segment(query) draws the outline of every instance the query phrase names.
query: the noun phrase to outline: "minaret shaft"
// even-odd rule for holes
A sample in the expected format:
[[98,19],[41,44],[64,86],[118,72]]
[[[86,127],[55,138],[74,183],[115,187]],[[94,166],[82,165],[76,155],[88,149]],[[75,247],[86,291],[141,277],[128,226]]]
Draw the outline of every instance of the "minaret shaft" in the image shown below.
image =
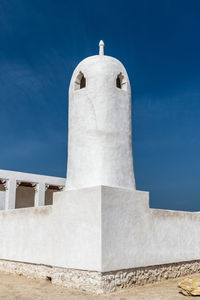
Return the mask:
[[131,103],[131,91],[128,76],[125,69],[121,63],[114,58],[103,55],[103,43],[101,40],[100,45],[100,55],[93,56],[84,60],[78,65],[73,74],[70,85],[69,94],[69,111],[68,154],[67,182],[66,189],[73,189],[101,185],[135,188],[135,182],[133,168],[132,146]]

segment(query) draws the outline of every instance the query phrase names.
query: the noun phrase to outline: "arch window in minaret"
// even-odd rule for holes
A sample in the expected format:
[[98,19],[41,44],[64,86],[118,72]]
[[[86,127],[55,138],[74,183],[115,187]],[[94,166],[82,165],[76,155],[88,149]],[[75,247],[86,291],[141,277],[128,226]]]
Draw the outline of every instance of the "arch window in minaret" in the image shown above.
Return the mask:
[[127,90],[127,83],[124,78],[124,77],[121,72],[120,72],[117,77],[116,80],[116,87],[122,89],[123,90]]
[[77,90],[81,89],[86,87],[86,78],[85,78],[83,73],[80,71],[77,77],[76,77],[74,89]]

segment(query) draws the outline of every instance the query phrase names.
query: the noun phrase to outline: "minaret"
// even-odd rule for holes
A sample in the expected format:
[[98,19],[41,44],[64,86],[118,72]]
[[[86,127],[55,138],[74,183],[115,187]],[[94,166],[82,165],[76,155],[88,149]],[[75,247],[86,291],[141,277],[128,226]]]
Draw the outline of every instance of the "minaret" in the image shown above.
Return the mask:
[[[70,83],[69,94],[68,157],[67,179],[65,191],[54,193],[52,217],[52,222],[56,236],[61,236],[61,242],[58,246],[58,251],[55,255],[57,261],[56,266],[76,270],[82,270],[78,279],[84,287],[89,285],[94,273],[100,272],[94,286],[97,287],[96,282],[99,282],[98,292],[106,291],[107,287],[112,288],[116,276],[112,275],[114,279],[110,283],[106,283],[110,277],[103,277],[105,273],[114,271],[117,276],[119,270],[125,270],[121,277],[122,283],[127,275],[127,270],[143,266],[148,261],[146,251],[141,256],[141,249],[144,250],[146,243],[146,237],[145,233],[151,221],[147,213],[149,197],[148,193],[136,190],[133,168],[131,120],[131,89],[127,73],[123,65],[115,58],[104,55],[104,43],[100,40],[99,47],[99,55],[86,58],[75,69]],[[154,261],[154,257],[150,256],[151,261]]]
[[132,146],[131,105],[131,89],[127,73],[121,62],[112,57],[104,55],[104,43],[100,40],[99,47],[99,55],[89,57],[80,62],[74,71],[70,84],[69,93],[69,116],[68,139],[68,156],[67,179],[66,190],[100,185],[104,185],[116,187],[125,187],[135,189],[135,182],[133,168]]

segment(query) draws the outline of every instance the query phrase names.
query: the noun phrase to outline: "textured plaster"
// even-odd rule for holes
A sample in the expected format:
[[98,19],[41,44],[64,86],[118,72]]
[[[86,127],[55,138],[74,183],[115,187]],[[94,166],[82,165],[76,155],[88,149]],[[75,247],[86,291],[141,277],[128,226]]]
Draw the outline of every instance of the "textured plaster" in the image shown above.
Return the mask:
[[54,202],[52,206],[19,209],[0,212],[0,258],[4,259],[76,269],[105,272],[163,264],[199,259],[200,239],[200,214],[172,211],[148,209],[148,193],[127,189],[99,186],[91,188],[58,192],[54,194]]
[[[101,55],[97,55],[85,59],[78,65],[73,74],[70,85],[69,92],[69,105],[68,160],[67,178],[66,189],[71,189],[101,185],[135,188],[135,182],[133,170],[132,147],[131,116],[131,89],[127,73],[123,65],[116,59],[112,57]],[[75,82],[80,72],[83,73],[86,79],[86,87],[75,91]],[[124,82],[126,82],[126,91],[116,87],[116,78],[121,72],[124,77]]]

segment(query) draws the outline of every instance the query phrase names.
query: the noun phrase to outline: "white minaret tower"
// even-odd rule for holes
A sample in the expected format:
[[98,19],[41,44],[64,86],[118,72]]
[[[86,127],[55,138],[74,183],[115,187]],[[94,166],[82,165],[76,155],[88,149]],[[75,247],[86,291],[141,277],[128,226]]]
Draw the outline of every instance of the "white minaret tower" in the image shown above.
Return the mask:
[[77,66],[74,72],[70,83],[69,94],[69,117],[68,140],[68,157],[67,180],[66,190],[101,185],[117,187],[126,187],[135,189],[135,182],[133,169],[132,146],[131,117],[131,90],[128,75],[122,63],[116,59],[112,57],[104,55],[104,43],[100,40],[99,47],[99,55],[92,56],[85,59]]
[[[141,234],[136,234],[141,227],[146,224],[142,219],[146,214],[148,206],[148,193],[136,190],[133,170],[131,120],[131,90],[127,73],[121,62],[114,58],[104,55],[104,43],[100,40],[99,47],[99,54],[85,59],[76,67],[71,80],[69,92],[68,165],[66,187],[65,191],[58,192],[54,194],[53,204],[54,210],[53,216],[59,215],[61,225],[57,226],[56,235],[62,234],[62,241],[59,245],[59,251],[63,251],[64,258],[59,266],[79,270],[95,271],[104,272],[127,269],[143,266],[146,257],[137,252],[137,244],[141,245]],[[89,281],[83,276],[87,286]],[[136,261],[135,257],[139,258],[141,262]],[[52,222],[56,224],[55,218]],[[59,255],[55,256],[60,259]]]

